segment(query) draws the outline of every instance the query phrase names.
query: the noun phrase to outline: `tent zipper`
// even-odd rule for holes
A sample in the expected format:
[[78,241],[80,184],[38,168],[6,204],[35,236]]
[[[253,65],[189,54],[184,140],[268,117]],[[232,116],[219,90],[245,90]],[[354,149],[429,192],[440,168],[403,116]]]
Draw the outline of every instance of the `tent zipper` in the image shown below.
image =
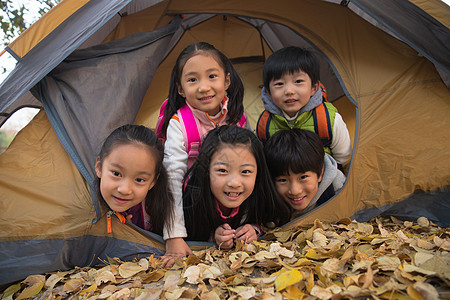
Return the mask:
[[121,223],[125,223],[126,219],[123,215],[117,212],[111,210],[107,212],[107,233],[112,233],[112,230],[111,217],[114,213],[118,218]]

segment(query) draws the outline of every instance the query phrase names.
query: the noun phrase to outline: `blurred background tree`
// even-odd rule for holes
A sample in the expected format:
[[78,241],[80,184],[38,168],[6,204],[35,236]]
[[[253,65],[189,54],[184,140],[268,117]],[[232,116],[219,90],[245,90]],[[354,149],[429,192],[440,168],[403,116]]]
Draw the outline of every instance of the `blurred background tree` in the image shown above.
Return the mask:
[[0,23],[3,36],[2,41],[3,45],[6,46],[15,38],[19,35],[41,16],[62,0],[30,0],[26,1],[14,0],[0,0]]
[[[0,24],[1,28],[0,35],[2,39],[2,46],[5,47],[10,43],[33,23],[54,6],[62,0],[0,0]],[[5,73],[5,68],[2,66],[1,72]]]

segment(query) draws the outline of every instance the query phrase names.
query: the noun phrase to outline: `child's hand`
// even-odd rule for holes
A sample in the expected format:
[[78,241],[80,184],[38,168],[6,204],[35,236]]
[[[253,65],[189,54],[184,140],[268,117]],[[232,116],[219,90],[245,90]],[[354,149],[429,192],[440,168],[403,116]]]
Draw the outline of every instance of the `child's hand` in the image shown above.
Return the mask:
[[165,268],[169,268],[174,264],[176,260],[182,257],[187,255],[192,254],[192,252],[188,245],[186,243],[183,238],[173,238],[171,239],[167,239],[166,242],[166,251],[165,255],[161,257],[162,263],[161,267]]
[[130,214],[126,216],[126,220],[130,221],[131,223],[132,221],[132,217],[134,216]]
[[250,243],[256,240],[257,240],[257,234],[253,226],[249,224],[246,224],[236,229],[236,238],[239,240],[241,240],[247,243]]
[[229,249],[233,247],[234,243],[235,234],[235,230],[230,227],[230,225],[225,223],[218,227],[215,232],[215,240],[219,247],[223,249]]

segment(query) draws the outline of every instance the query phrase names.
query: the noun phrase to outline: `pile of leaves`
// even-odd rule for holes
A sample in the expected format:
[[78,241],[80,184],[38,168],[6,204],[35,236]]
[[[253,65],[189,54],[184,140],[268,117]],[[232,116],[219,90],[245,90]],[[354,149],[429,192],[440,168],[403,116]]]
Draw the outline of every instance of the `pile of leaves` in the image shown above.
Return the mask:
[[170,269],[159,268],[160,260],[152,256],[129,262],[112,259],[100,266],[79,268],[42,275],[31,275],[21,282],[10,286],[1,295],[1,299],[61,299],[65,298],[86,299],[287,299],[338,299],[342,298],[407,299],[450,299],[450,247],[449,228],[441,228],[421,217],[415,223],[391,218],[377,218],[367,223],[360,223],[347,219],[334,224],[324,224],[317,220],[311,228],[297,228],[285,231],[279,230],[269,233],[266,239],[248,244],[240,243],[230,250],[221,250],[215,247],[199,251],[177,263]]

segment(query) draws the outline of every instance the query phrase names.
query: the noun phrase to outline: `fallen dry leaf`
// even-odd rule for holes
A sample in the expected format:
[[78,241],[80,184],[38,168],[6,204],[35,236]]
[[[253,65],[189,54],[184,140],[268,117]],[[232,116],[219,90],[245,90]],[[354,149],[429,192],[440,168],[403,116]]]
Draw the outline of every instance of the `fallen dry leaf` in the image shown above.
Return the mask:
[[434,257],[435,256],[431,253],[423,252],[417,252],[414,257],[414,262],[416,266],[419,266],[423,264]]
[[280,291],[286,288],[287,287],[292,285],[304,279],[303,275],[300,271],[293,269],[295,270],[288,270],[283,272],[279,274],[275,280],[275,285],[276,291]]
[[435,244],[425,240],[419,238],[418,240],[417,238],[417,246],[424,249],[430,250],[434,248],[435,246]]
[[119,273],[122,278],[128,278],[142,271],[143,271],[147,270],[148,266],[148,263],[145,268],[145,265],[144,267],[142,266],[138,263],[128,262],[124,262],[126,263],[122,263],[119,267]]
[[53,287],[67,275],[67,272],[58,272],[54,274],[51,274],[49,278],[47,278],[47,279],[44,286],[45,286],[45,288],[49,290],[53,289]]
[[285,248],[286,247],[281,247],[281,244],[277,242],[276,243],[272,243],[270,246],[269,252],[274,255],[277,255],[286,257],[290,258],[294,256],[294,252]]
[[20,293],[16,299],[21,300],[19,299],[24,299],[32,297],[38,294],[44,286],[45,282],[45,276],[41,275],[30,275],[22,282],[27,284],[28,286]]
[[82,288],[83,284],[83,280],[79,278],[75,278],[68,280],[64,285],[62,291],[62,293],[67,294],[79,291]]
[[3,292],[2,297],[1,299],[10,300],[12,300],[13,299],[13,295],[19,291],[21,287],[20,283],[18,283],[10,286]]
[[413,287],[416,291],[420,293],[423,298],[429,300],[438,300],[439,298],[439,294],[436,289],[435,287],[428,283],[422,282],[418,282],[414,283]]
[[200,268],[197,266],[190,266],[185,272],[183,276],[183,277],[187,278],[186,281],[191,284],[197,284],[199,279],[200,279]]
[[423,217],[419,217],[417,220],[418,225],[424,227],[428,227],[430,224],[429,220],[427,218]]
[[111,283],[116,283],[116,278],[113,273],[107,270],[102,270],[104,271],[98,272],[96,273],[95,278],[95,282],[99,287],[102,283],[113,282]]
[[97,284],[94,283],[94,284],[87,288],[82,290],[80,293],[80,296],[83,296],[87,298],[93,295],[97,289]]

